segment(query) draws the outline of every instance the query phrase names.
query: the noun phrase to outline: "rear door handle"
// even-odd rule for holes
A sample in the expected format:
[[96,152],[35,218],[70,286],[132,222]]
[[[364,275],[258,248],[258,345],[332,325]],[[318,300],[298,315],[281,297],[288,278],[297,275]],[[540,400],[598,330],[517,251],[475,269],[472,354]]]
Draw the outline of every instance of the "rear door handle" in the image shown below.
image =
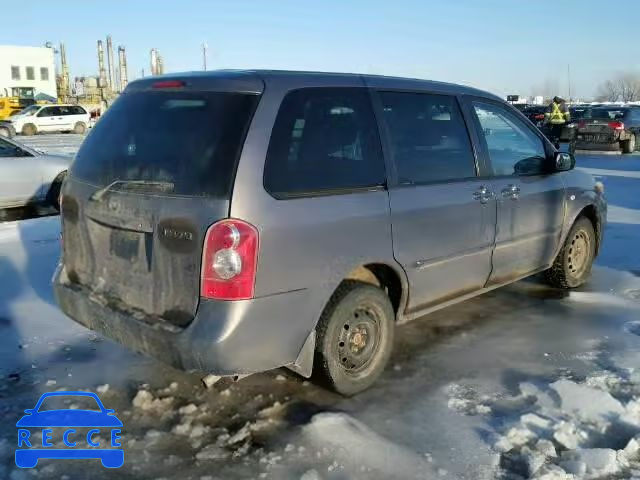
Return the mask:
[[510,184],[501,191],[502,197],[505,198],[518,199],[520,195],[520,189],[517,185],[511,184]]
[[485,204],[489,202],[493,197],[494,193],[485,186],[481,186],[480,188],[473,193],[473,198],[476,200],[480,201],[480,203]]

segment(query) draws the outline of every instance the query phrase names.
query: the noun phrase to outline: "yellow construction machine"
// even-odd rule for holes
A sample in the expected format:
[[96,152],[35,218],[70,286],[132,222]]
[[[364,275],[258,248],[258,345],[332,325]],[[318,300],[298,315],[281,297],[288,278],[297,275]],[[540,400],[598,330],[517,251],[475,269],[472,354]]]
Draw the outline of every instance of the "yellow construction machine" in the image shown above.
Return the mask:
[[8,89],[4,89],[4,96],[0,96],[0,120],[5,119],[25,108],[36,103],[35,96],[35,91],[33,87],[11,87],[10,92]]

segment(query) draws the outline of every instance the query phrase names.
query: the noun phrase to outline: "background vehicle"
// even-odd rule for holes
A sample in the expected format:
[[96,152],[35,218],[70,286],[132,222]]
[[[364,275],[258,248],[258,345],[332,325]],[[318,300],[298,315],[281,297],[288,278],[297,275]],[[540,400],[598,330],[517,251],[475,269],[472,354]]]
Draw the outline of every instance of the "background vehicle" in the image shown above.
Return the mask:
[[42,132],[71,132],[79,134],[85,133],[89,125],[90,115],[82,106],[76,105],[33,105],[12,116],[8,120],[13,126],[15,130],[18,134],[31,135]]
[[31,87],[12,87],[10,93],[5,89],[5,96],[0,98],[0,120],[6,119],[21,110],[36,103],[34,95],[35,95],[35,90]]
[[545,116],[546,106],[538,105],[530,105],[523,109],[522,112],[537,128],[542,128],[544,122]]
[[623,107],[614,106],[610,107],[599,107],[590,109],[578,123],[576,131],[576,148],[587,150],[620,150],[624,153],[631,153],[640,147],[640,108],[634,107]]
[[53,283],[57,302],[69,317],[118,341],[175,366],[232,376],[286,366],[307,377],[313,372],[336,391],[349,395],[367,388],[378,378],[392,353],[394,325],[544,270],[551,284],[568,289],[585,283],[600,244],[606,204],[591,175],[573,169],[574,158],[557,152],[540,132],[500,98],[472,88],[427,81],[359,75],[260,71],[234,72],[222,71],[143,79],[131,82],[81,146],[62,191],[63,254]]
[[16,132],[14,127],[12,123],[4,120],[0,120],[0,137],[10,138],[16,135]]
[[58,199],[60,188],[66,172],[72,160],[72,157],[44,154],[7,138],[0,138],[0,208],[17,207],[32,204],[46,204],[58,208]]

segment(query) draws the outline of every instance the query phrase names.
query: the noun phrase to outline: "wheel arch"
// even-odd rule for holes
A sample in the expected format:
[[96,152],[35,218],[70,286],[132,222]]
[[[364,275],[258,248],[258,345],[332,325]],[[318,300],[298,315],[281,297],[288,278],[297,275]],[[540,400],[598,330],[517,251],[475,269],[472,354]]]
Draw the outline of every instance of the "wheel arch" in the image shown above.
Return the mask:
[[[361,265],[353,269],[346,275],[342,281],[349,280],[354,280],[375,285],[383,289],[388,296],[392,304],[396,317],[396,321],[400,320],[406,302],[408,287],[407,280],[404,271],[388,264],[389,263],[373,262]],[[334,293],[339,288],[340,284],[334,289]]]
[[58,196],[59,196],[65,176],[67,175],[68,169],[64,169],[56,175],[51,183],[47,192],[46,197],[47,202],[59,208]]
[[388,295],[396,316],[396,323],[403,323],[406,303],[408,295],[408,282],[404,270],[396,265],[390,265],[389,262],[372,261],[358,265],[350,270],[335,285],[330,291],[323,305],[319,315],[315,319],[312,329],[301,348],[295,361],[291,364],[284,366],[306,378],[310,377],[312,373],[314,360],[316,339],[316,327],[325,309],[345,281],[353,280],[379,287]]
[[602,221],[598,212],[597,208],[592,204],[588,204],[581,209],[574,218],[571,224],[572,227],[579,218],[583,217],[587,218],[591,222],[595,232],[596,236],[596,247],[595,254],[598,255],[600,250],[602,237]]

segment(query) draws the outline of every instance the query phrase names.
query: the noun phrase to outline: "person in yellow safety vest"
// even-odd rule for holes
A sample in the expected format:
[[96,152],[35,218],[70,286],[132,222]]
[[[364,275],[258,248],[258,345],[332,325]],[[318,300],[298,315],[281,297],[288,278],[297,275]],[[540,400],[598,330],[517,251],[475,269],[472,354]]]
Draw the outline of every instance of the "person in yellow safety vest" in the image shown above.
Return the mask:
[[550,139],[558,149],[559,147],[559,143],[564,126],[570,121],[570,113],[566,104],[565,100],[557,96],[555,96],[545,112],[545,121],[548,127],[550,135],[549,134]]

